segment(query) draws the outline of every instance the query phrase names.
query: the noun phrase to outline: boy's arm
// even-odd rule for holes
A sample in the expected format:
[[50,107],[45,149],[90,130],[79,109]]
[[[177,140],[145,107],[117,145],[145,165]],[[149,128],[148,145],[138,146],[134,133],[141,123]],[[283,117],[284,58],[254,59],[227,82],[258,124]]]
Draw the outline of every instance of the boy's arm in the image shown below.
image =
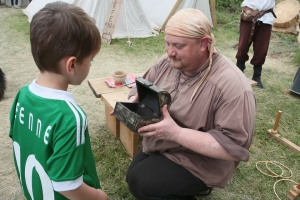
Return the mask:
[[87,185],[88,184],[83,183],[81,186],[74,190],[66,191],[60,191],[61,194],[67,198],[73,200],[79,200],[83,199],[90,200],[107,200],[108,198],[105,192],[99,189],[96,189]]

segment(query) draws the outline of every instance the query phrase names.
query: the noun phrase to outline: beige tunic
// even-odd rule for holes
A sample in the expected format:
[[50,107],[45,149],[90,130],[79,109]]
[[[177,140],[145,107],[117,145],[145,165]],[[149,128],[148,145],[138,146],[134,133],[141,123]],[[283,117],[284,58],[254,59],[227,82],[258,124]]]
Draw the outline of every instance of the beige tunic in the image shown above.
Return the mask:
[[[170,66],[169,60],[166,54],[144,74],[144,78],[171,94],[172,100],[171,106],[169,112],[173,119],[182,127],[203,131],[212,135],[228,153],[242,161],[248,161],[250,155],[249,150],[252,140],[254,132],[256,105],[255,97],[252,88],[244,74],[226,57],[219,53],[213,57],[213,60],[211,72],[198,90],[192,102],[190,104],[190,98],[201,77],[203,76],[208,65],[208,61],[200,68],[198,74],[182,83],[178,82],[180,72]],[[172,141],[160,140],[151,137],[149,138],[143,138],[143,152],[148,154],[152,152],[160,152],[171,160],[186,168],[194,175],[200,179],[209,187],[225,187],[233,172],[239,162],[228,161],[216,159],[204,156],[188,149]],[[135,88],[129,93],[129,97],[137,93]]]

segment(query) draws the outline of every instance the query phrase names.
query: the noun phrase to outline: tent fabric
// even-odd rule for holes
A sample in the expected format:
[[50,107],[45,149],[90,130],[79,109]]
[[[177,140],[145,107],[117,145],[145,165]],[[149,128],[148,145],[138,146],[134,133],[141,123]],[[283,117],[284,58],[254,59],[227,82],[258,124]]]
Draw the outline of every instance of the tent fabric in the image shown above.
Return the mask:
[[[141,6],[138,0],[123,0],[120,10],[119,16],[117,20],[114,32],[112,38],[141,38],[153,36],[159,34],[153,29],[145,15]],[[95,19],[97,26],[102,36],[104,27],[110,7],[112,0],[108,1],[108,0],[102,1],[104,0],[61,0],[61,1],[76,5],[82,8],[88,14]],[[42,8],[48,3],[57,1],[55,0],[33,0],[23,11],[28,17],[28,21],[30,22],[34,14]]]
[[[178,0],[123,0],[112,38],[141,38],[159,35],[156,30],[160,30],[177,1]],[[95,19],[97,26],[102,36],[105,24],[112,0],[59,0],[61,1],[76,5],[80,7],[92,17]],[[208,18],[212,25],[209,0],[183,0],[177,10],[177,11],[183,8],[195,8],[203,12]],[[28,21],[30,22],[34,14],[42,8],[48,3],[58,1],[56,0],[32,0],[30,4],[23,11],[28,17]],[[22,3],[28,2],[30,0],[22,0]]]
[[[177,1],[178,0],[139,0],[142,7],[150,23],[155,30],[160,30]],[[181,9],[184,8],[193,8],[197,9],[201,11],[206,15],[210,22],[213,27],[213,25],[211,16],[209,0],[183,0],[176,11],[176,12]]]

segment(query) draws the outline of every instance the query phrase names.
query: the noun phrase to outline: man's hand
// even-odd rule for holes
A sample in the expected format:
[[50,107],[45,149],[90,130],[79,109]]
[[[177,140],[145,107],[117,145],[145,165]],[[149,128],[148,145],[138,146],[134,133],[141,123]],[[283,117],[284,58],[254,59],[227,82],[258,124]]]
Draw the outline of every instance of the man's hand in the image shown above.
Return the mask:
[[167,109],[167,105],[164,105],[163,110],[162,108],[164,118],[162,121],[142,127],[138,130],[138,134],[144,137],[154,137],[158,139],[172,141],[177,143],[193,151],[206,156],[218,159],[229,160],[234,161],[238,161],[238,159],[230,155],[209,133],[203,132],[196,130],[181,127],[177,125],[170,115]]
[[177,125],[170,115],[167,109],[167,105],[164,105],[162,109],[163,114],[164,118],[163,120],[157,123],[148,125],[140,128],[137,133],[144,137],[155,137],[159,139],[166,140],[176,141],[176,139],[180,132],[182,128]]
[[134,103],[138,103],[139,102],[139,98],[138,93],[134,96],[131,96],[128,100],[130,101],[128,102]]

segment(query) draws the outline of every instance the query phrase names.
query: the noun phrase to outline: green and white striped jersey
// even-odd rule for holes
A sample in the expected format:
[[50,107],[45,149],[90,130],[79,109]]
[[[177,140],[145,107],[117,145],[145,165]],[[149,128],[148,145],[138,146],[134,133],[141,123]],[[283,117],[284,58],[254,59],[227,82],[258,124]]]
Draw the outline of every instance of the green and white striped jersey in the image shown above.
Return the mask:
[[22,88],[18,93],[11,108],[10,117],[11,126],[9,136],[13,139],[14,156],[17,172],[24,194],[27,199],[67,199],[58,192],[63,191],[74,190],[84,182],[90,186],[96,188],[100,188],[100,184],[96,170],[95,163],[91,148],[86,115],[84,111],[77,105],[72,94],[68,92],[44,87],[37,85],[35,79],[32,83]]

